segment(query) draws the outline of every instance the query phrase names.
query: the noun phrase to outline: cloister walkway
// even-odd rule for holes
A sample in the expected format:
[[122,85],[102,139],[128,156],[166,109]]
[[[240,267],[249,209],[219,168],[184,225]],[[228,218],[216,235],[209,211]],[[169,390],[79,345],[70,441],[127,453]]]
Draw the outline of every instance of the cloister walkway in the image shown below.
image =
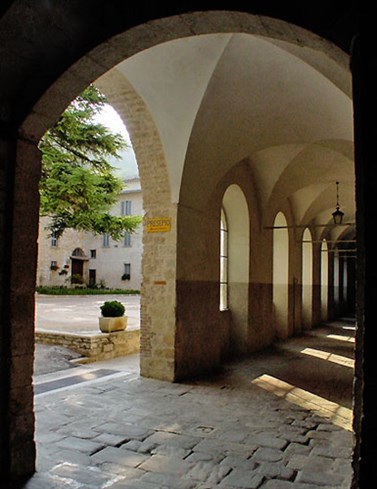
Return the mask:
[[38,472],[24,487],[28,489],[216,489],[280,489],[349,488],[351,480],[352,432],[352,402],[354,323],[352,319],[345,318],[309,331],[304,335],[282,342],[250,358],[227,363],[221,371],[205,378],[173,384],[140,377],[138,369],[138,355],[78,367],[35,378],[37,460]]

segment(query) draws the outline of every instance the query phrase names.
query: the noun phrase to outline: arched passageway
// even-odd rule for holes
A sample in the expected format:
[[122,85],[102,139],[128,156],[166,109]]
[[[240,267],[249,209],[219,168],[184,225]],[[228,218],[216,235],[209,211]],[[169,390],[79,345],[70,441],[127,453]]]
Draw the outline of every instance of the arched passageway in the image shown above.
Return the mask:
[[[300,226],[314,221],[319,225],[328,224],[327,212],[332,205],[329,181],[335,180],[340,170],[347,175],[348,193],[353,196],[352,106],[348,58],[331,40],[330,32],[313,27],[306,14],[295,15],[294,9],[280,16],[286,20],[301,19],[303,28],[275,19],[250,15],[245,12],[203,12],[186,14],[181,7],[172,7],[160,12],[141,12],[137,7],[131,16],[120,16],[114,2],[107,2],[105,11],[89,13],[82,7],[63,12],[53,1],[46,9],[45,3],[29,13],[30,23],[20,36],[12,36],[3,59],[8,79],[3,80],[2,118],[7,126],[2,146],[6,170],[5,206],[3,263],[5,299],[3,313],[4,324],[13,326],[8,330],[3,329],[2,356],[4,386],[10,386],[1,404],[3,419],[10,419],[3,445],[3,467],[14,476],[30,472],[34,466],[32,394],[33,294],[36,254],[39,156],[36,146],[41,134],[52,125],[69,101],[87,85],[125,59],[131,62],[119,68],[148,109],[136,123],[158,142],[146,157],[153,166],[153,172],[146,168],[142,182],[150,199],[149,218],[167,218],[171,224],[169,234],[145,235],[146,246],[150,241],[151,259],[144,262],[144,288],[148,299],[142,311],[142,334],[144,374],[172,380],[217,366],[229,337],[215,335],[219,300],[219,253],[214,253],[214,261],[207,258],[218,248],[219,212],[208,207],[209,199],[224,175],[242,161],[257,190],[257,221],[263,223],[266,216],[282,202],[290,206]],[[272,246],[271,233],[261,226],[258,236],[252,233],[255,253],[250,253],[251,290],[257,288],[261,305],[258,324],[249,321],[248,340],[258,337],[261,345],[271,340]],[[3,33],[20,30],[16,20],[25,7],[22,1],[14,1],[2,20]],[[237,75],[237,85],[231,90],[224,82],[230,66]],[[199,52],[202,56],[201,70],[191,71],[192,63],[182,64],[179,60],[196,59]],[[155,98],[159,86],[166,89],[167,74],[172,83],[169,90],[162,90],[172,98]],[[159,78],[156,70],[164,67],[163,60],[169,60],[172,69]],[[354,214],[353,199],[345,194],[350,222]],[[144,61],[148,59],[156,62],[148,67],[151,83],[145,77]],[[193,302],[197,305],[194,327],[190,329]],[[179,83],[176,76],[185,74],[185,65],[190,75]],[[30,42],[37,32],[44,35],[36,43]],[[19,243],[31,242],[27,254]],[[190,38],[183,51],[182,37]],[[27,454],[21,467],[15,463]],[[197,89],[193,97],[188,96],[193,86]],[[297,72],[295,80],[285,74]],[[19,83],[27,79],[21,93]],[[16,422],[23,418],[26,428]],[[274,13],[267,8],[260,14]],[[77,29],[72,31],[72,17]],[[14,61],[14,54],[24,53]],[[209,343],[214,353],[208,355]],[[161,103],[153,106],[152,99]]]
[[303,265],[302,268],[302,321],[304,329],[311,329],[313,322],[313,253],[312,236],[309,229],[305,229],[303,236],[302,261]]
[[273,239],[273,298],[275,321],[275,325],[277,334],[280,338],[284,338],[288,336],[288,296],[289,290],[288,286],[289,282],[289,238],[286,219],[283,213],[279,212],[276,217],[274,222]]
[[321,254],[320,258],[321,268],[321,276],[320,280],[321,290],[321,320],[325,322],[328,318],[328,293],[329,295],[328,286],[328,275],[329,271],[328,262],[329,258],[328,257],[328,248],[327,241],[323,240],[321,244]]

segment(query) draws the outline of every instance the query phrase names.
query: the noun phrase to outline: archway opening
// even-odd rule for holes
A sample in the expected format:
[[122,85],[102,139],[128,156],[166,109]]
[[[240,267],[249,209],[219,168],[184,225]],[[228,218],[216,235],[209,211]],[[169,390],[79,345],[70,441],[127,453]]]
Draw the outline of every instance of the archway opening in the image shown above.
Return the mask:
[[303,233],[302,252],[302,323],[303,329],[310,329],[312,326],[313,310],[312,312],[313,302],[313,252],[312,235],[309,229],[307,227]]
[[328,293],[329,295],[328,286],[328,275],[329,271],[328,262],[329,257],[328,254],[328,247],[327,240],[323,239],[321,245],[321,253],[320,257],[321,261],[321,274],[320,278],[321,294],[321,321],[328,321]]
[[340,313],[340,297],[341,297],[340,293],[341,285],[340,260],[339,251],[337,247],[333,251],[333,259],[334,263],[333,264],[333,297],[334,309],[337,317]]
[[[230,289],[233,289],[234,293],[230,291],[229,296],[229,304],[231,309],[235,311],[236,327],[233,332],[235,340],[234,343],[237,348],[242,348],[242,339],[244,339],[246,334],[247,314],[245,308],[246,301],[242,300],[242,302],[239,306],[239,299],[247,299],[247,295],[249,268],[249,235],[245,236],[244,226],[239,226],[238,240],[234,239],[232,245],[230,242],[230,251],[236,265],[229,277]],[[147,287],[159,288],[158,298],[159,302],[153,304],[156,314],[162,317],[161,310],[165,312],[165,307],[174,302],[174,297],[165,295],[159,292],[168,284],[169,280],[164,280],[165,278],[159,269],[156,273],[155,268],[149,282],[144,285]],[[170,335],[169,342],[174,343],[171,337],[172,328],[164,328],[167,321],[165,315],[159,325],[160,330],[155,329],[154,331],[149,330],[145,336],[145,343],[146,351],[154,346],[151,339],[159,333],[166,338]],[[174,345],[157,344],[159,350],[164,352],[169,359],[170,375],[165,377],[173,378],[172,372],[174,368]],[[245,210],[247,206],[240,204],[241,211],[240,214],[235,216],[234,222],[238,222],[241,214],[245,217],[241,220],[246,223],[249,230],[249,223],[248,216]],[[172,210],[167,206],[151,206],[149,209],[152,215],[163,211],[168,213]],[[152,309],[145,309],[145,315],[146,321],[151,321],[152,313]],[[154,266],[158,263],[159,255],[152,260]],[[158,366],[159,361],[150,362],[150,366]],[[161,248],[164,248],[165,242],[161,241]],[[237,263],[242,263],[242,266],[237,266]],[[158,188],[161,193],[165,190]],[[172,241],[167,244],[172,245]],[[168,200],[163,203],[167,204]],[[167,361],[164,365],[166,368]],[[248,243],[246,247],[246,240]],[[170,258],[170,265],[172,261]]]
[[286,219],[283,213],[279,212],[275,217],[273,233],[273,299],[275,326],[277,336],[285,339],[288,335],[288,293],[289,271],[289,236]]
[[[139,224],[133,233],[124,232],[115,240],[107,233],[84,230],[79,226],[68,227],[58,235],[48,227],[52,221],[50,215],[42,215],[39,222],[38,257],[35,303],[36,356],[34,364],[34,375],[38,376],[63,370],[72,365],[69,361],[81,357],[81,364],[90,361],[94,367],[94,362],[112,358],[122,358],[126,355],[138,354],[140,347],[140,300],[143,223]],[[108,209],[105,180],[100,180],[101,173],[92,171],[91,157],[98,158],[98,152],[93,156],[89,153],[84,168],[101,182],[104,207],[96,211],[99,218],[105,211],[116,218],[126,216],[132,220],[135,216],[143,217],[143,202],[137,163],[127,130],[119,115],[109,103],[100,106],[94,105],[91,117],[82,121],[78,115],[72,121],[80,141],[84,141],[89,129],[93,131],[92,138],[100,147],[102,128],[96,129],[98,124],[122,138],[126,144],[118,153],[118,157],[106,151],[106,140],[103,144],[103,158],[111,167],[111,174],[118,179],[120,189]],[[98,318],[101,314],[103,302],[117,300],[123,304],[127,321],[123,341],[115,341],[109,336],[101,334]],[[69,202],[75,209],[80,202],[75,193],[60,201],[58,196],[61,191],[55,179],[51,185],[56,185],[56,200],[69,209]],[[77,147],[68,145],[64,148],[70,156],[77,152],[84,160],[89,142]],[[99,189],[90,182],[82,195],[83,217],[88,206],[84,196]],[[45,157],[50,165],[60,165],[60,160],[50,158],[47,152]],[[72,185],[83,185],[82,181],[72,180]],[[68,133],[67,140],[72,139],[72,133]],[[46,354],[50,349],[51,355]]]

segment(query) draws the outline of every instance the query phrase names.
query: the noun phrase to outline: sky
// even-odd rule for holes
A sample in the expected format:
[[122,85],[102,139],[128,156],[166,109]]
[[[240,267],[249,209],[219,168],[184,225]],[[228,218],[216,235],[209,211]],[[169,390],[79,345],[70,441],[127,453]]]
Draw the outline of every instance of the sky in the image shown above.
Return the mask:
[[116,173],[122,178],[138,175],[138,169],[136,160],[129,136],[128,132],[119,115],[111,105],[106,104],[98,117],[98,121],[105,125],[110,129],[115,132],[122,134],[125,138],[130,147],[121,153],[121,160],[113,159],[112,165],[117,169]]

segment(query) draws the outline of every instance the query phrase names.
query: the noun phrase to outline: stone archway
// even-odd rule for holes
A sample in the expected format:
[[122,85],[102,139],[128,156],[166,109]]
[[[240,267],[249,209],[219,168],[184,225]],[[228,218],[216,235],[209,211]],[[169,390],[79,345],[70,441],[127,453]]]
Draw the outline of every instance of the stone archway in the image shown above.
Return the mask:
[[[156,234],[148,231],[148,226],[144,225],[143,240],[141,315],[140,369],[143,376],[174,380],[174,370],[170,355],[165,359],[157,352],[174,350],[171,333],[175,328],[175,274],[168,256],[175,253],[176,241],[175,229],[176,213],[176,206],[171,200],[171,193],[164,152],[156,126],[144,102],[129,82],[115,68],[95,81],[95,85],[106,95],[110,103],[117,111],[127,128],[137,161],[143,194],[143,205],[145,213],[145,222],[154,218],[163,217],[174,223],[171,232],[158,234],[159,246],[156,246]],[[165,303],[164,312],[164,325],[160,323],[161,303]]]
[[[143,264],[144,274],[143,289],[148,299],[142,305],[141,343],[142,357],[142,374],[173,380],[175,376],[174,350],[175,318],[175,265],[172,259],[176,251],[177,207],[172,201],[168,167],[176,162],[166,162],[163,148],[156,129],[146,107],[131,85],[120,79],[116,71],[103,75],[121,61],[153,46],[173,39],[220,32],[228,33],[239,32],[263,36],[297,45],[303,44],[316,49],[321,49],[339,65],[346,66],[346,56],[340,50],[314,35],[281,21],[257,17],[242,12],[197,12],[155,20],[148,25],[142,24],[131,28],[100,44],[82,57],[51,85],[35,104],[21,125],[18,150],[20,163],[23,159],[25,143],[31,153],[47,128],[51,126],[68,103],[89,83],[96,80],[108,93],[120,110],[131,133],[132,141],[138,161],[145,202],[146,218],[165,217],[172,222],[170,234],[160,237],[166,246],[163,256],[154,257],[148,263],[149,247],[155,240],[155,234],[144,233],[145,257]],[[30,158],[26,163],[29,168],[19,166],[19,177],[29,171],[34,172],[34,181],[38,181],[38,154],[34,153],[34,165],[30,165]],[[158,344],[157,338],[170,338],[169,344]],[[338,78],[339,88],[347,92],[349,88]],[[190,188],[190,182],[185,178],[184,193]],[[324,70],[323,76],[332,76]],[[20,185],[16,175],[16,186]],[[155,263],[161,264],[156,269]],[[161,326],[161,315],[164,319]],[[113,82],[113,88],[108,88]],[[165,350],[165,356],[160,355]]]
[[275,324],[277,334],[280,338],[284,338],[288,336],[288,319],[289,305],[288,301],[289,279],[289,236],[287,222],[283,213],[279,212],[276,216],[274,223],[273,238],[273,297]]
[[302,319],[303,329],[310,329],[313,324],[313,254],[312,235],[310,229],[306,228],[303,233],[302,248]]
[[[107,43],[97,42],[101,45],[96,54],[100,52],[110,54],[105,61],[98,62],[99,57],[84,56],[72,70],[68,70],[58,83],[50,86],[47,97],[40,97],[36,104],[32,94],[22,109],[27,111],[33,106],[33,117],[27,117],[21,130],[17,148],[18,157],[15,178],[16,190],[8,205],[12,208],[13,237],[17,236],[18,240],[27,239],[36,235],[36,210],[38,198],[36,191],[38,180],[38,155],[35,149],[36,135],[50,126],[65,107],[72,96],[84,88],[88,80],[80,76],[86,69],[91,82],[114,65],[112,55],[119,54],[116,40]],[[26,313],[18,315],[16,311],[18,303],[26,304],[29,314],[32,310],[31,293],[33,286],[33,274],[31,270],[26,278],[22,270],[23,266],[33,267],[33,259],[24,257],[22,250],[17,250],[13,243],[8,254],[17,265],[12,268],[11,281],[13,285],[9,285],[9,290],[12,289],[12,307],[7,317],[15,328],[11,338],[7,338],[11,344],[8,348],[8,355],[18,356],[22,349],[16,345],[21,332],[18,326],[24,318]],[[30,408],[30,401],[18,404],[18,416],[24,415],[27,420],[27,439],[21,448],[20,443],[14,443],[10,459],[14,462],[10,466],[14,474],[25,473],[32,465],[33,454],[31,436],[32,414]],[[143,39],[142,43],[152,44],[173,36],[171,29],[172,24],[168,25],[163,23],[154,25],[155,31],[153,35],[149,35],[148,28],[144,26],[133,28],[137,38]],[[191,35],[197,28],[197,33],[203,33],[204,22],[197,22],[194,30],[190,22],[184,22],[186,35]],[[27,328],[23,343],[26,353],[25,357],[30,360],[31,328]],[[23,370],[16,366],[9,377],[12,377],[13,387],[23,386],[19,378]],[[235,13],[232,17],[232,21],[226,24],[226,29],[230,29],[229,24],[236,25],[239,18],[240,24],[245,25],[245,15]],[[14,461],[19,459],[29,449],[28,457],[20,471],[16,469]],[[14,141],[10,142],[7,156],[14,161]],[[30,380],[28,381],[31,369],[31,366],[22,381],[30,388]],[[257,25],[259,34],[264,33],[265,25],[258,20]],[[219,29],[217,23],[211,19],[209,30]],[[274,22],[270,32],[272,36],[279,30]],[[119,50],[128,53],[136,47],[125,49],[126,42]],[[161,281],[156,275],[153,285],[161,285]],[[32,207],[24,216],[20,216],[27,206]],[[45,79],[41,94],[49,84]],[[296,33],[292,30],[288,36],[297,38]],[[219,13],[218,18],[223,21],[224,17],[223,13]],[[16,394],[12,393],[12,401],[18,399]],[[33,254],[36,249],[32,247],[27,250]],[[21,181],[26,177],[30,177],[26,184]],[[16,422],[10,428],[16,428]],[[17,439],[17,428],[14,435]],[[98,44],[95,39],[92,44]],[[25,227],[23,234],[20,230]],[[7,398],[10,404],[11,399]]]

